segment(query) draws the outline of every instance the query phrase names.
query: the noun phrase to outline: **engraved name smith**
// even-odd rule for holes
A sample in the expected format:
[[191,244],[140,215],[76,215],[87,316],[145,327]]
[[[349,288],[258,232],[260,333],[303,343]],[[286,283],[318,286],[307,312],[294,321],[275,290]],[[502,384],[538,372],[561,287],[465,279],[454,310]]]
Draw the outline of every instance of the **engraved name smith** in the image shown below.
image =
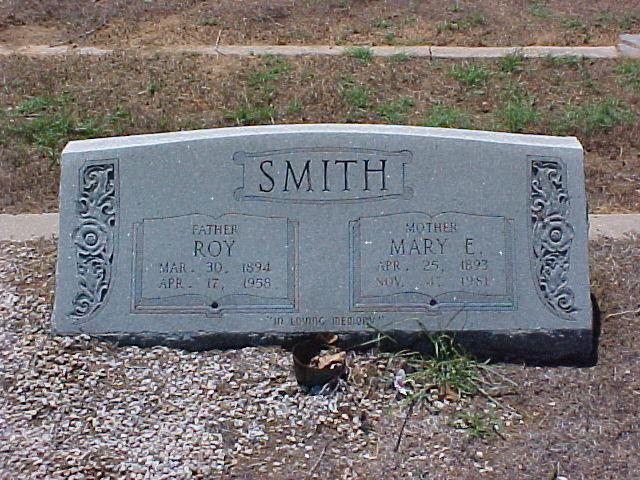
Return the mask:
[[389,152],[381,150],[350,148],[300,148],[295,149],[259,152],[255,153],[237,152],[234,156],[235,163],[243,166],[243,185],[236,192],[236,198],[240,200],[255,200],[302,203],[348,202],[401,197],[408,198],[411,194],[411,190],[405,187],[405,167],[410,161],[412,152],[406,151]]
[[[304,161],[302,168],[296,174],[295,162],[288,160],[284,161],[286,166],[283,180],[279,178],[274,178],[278,172],[274,167],[274,160],[264,160],[260,162],[260,170],[264,176],[264,181],[259,183],[259,192],[271,192],[276,188],[282,188],[282,193],[303,188],[308,192],[321,187],[323,192],[329,192],[336,187],[329,182],[330,175],[334,168],[342,168],[342,178],[337,188],[343,191],[349,191],[353,188],[357,190],[368,191],[378,189],[386,192],[386,159],[379,159],[377,168],[369,165],[375,161],[367,159],[361,160],[355,160],[321,160],[321,167],[318,161],[308,160]],[[374,174],[379,174],[379,182],[375,187],[369,188],[372,183],[369,178]],[[357,170],[357,177],[354,183],[354,170]]]

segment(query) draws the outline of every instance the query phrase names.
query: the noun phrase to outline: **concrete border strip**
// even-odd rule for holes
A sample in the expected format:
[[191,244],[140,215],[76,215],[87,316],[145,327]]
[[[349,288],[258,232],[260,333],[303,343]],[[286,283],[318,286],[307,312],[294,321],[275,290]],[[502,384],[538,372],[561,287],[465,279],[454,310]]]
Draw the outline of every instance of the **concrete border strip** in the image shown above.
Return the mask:
[[[154,48],[132,48],[121,50],[99,47],[60,46],[34,45],[16,47],[0,44],[0,56],[19,55],[38,57],[69,55],[104,56],[118,52],[141,52],[150,55],[161,52],[170,54],[187,53],[216,56],[220,55],[241,56],[263,55],[268,54],[288,56],[300,56],[311,55],[328,56],[348,54],[353,47],[325,45],[231,45],[215,47],[203,45],[158,47]],[[367,47],[373,56],[388,57],[395,55],[406,55],[411,57],[464,59],[465,58],[499,58],[510,54],[519,53],[528,58],[573,56],[596,59],[611,59],[633,53],[636,49],[626,44],[615,46],[581,47],[547,46],[505,47],[467,47],[445,46],[381,46]]]
[[44,213],[42,214],[20,214],[16,215],[6,214],[0,214],[0,241],[23,241],[41,237],[49,237],[58,235],[58,213]]
[[463,47],[446,47],[432,47],[431,49],[433,58],[499,58],[507,55],[519,53],[528,58],[553,57],[573,56],[597,59],[606,59],[617,58],[619,55],[617,48],[612,46],[598,47],[568,47],[546,46],[510,47],[475,47],[471,48]]
[[37,57],[68,55],[104,56],[114,53],[115,49],[108,49],[99,47],[59,46],[52,47],[47,45],[30,45],[17,47],[13,47],[6,45],[0,45],[0,55],[19,55]]
[[636,58],[640,59],[640,34],[623,34],[619,37],[621,42],[618,46],[621,55],[632,58]]
[[[6,214],[0,214],[0,241],[23,241],[41,237],[49,238],[58,235],[58,213],[45,213],[43,214],[20,214],[16,215]],[[589,238],[595,238],[601,236],[605,236],[617,238],[622,238],[625,234],[635,232],[640,235],[640,214],[598,214],[589,216],[590,224]]]
[[589,216],[589,238],[595,238],[601,236],[606,236],[616,238],[622,237],[628,233],[633,233],[640,234],[640,214],[594,214]]

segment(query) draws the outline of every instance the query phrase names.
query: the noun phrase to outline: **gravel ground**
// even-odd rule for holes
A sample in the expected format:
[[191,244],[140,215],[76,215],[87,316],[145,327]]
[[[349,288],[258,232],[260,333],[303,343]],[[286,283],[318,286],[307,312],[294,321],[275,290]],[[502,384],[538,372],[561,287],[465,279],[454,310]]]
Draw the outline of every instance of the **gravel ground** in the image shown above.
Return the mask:
[[[0,244],[0,478],[257,478],[292,479],[315,478],[524,478],[539,479],[636,478],[640,467],[640,382],[638,301],[640,270],[640,239],[630,237],[624,241],[603,240],[591,244],[593,289],[600,299],[604,312],[600,363],[589,369],[495,366],[498,371],[519,385],[503,391],[496,405],[483,397],[452,401],[433,398],[410,413],[391,385],[393,371],[384,357],[371,354],[350,355],[351,379],[334,396],[307,396],[300,391],[293,378],[290,354],[279,348],[260,348],[192,353],[164,348],[119,347],[82,336],[55,338],[48,334],[54,283],[55,243],[48,241]],[[498,430],[483,436],[456,417],[462,412],[476,412]],[[404,420],[408,419],[398,452],[394,450]]]

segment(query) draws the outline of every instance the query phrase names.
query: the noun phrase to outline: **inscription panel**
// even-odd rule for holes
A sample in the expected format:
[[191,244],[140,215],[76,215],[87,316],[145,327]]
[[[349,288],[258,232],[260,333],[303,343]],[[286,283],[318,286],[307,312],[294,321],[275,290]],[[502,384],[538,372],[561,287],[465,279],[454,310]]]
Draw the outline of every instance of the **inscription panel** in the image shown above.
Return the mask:
[[460,213],[443,213],[432,216],[421,212],[413,212],[367,217],[351,222],[351,276],[352,308],[357,311],[374,309],[383,310],[423,310],[435,312],[442,308],[485,309],[514,308],[514,285],[512,252],[513,220],[502,217],[485,216]]
[[411,160],[412,153],[406,150],[400,151],[386,151],[373,149],[351,148],[296,148],[282,150],[259,152],[234,152],[234,162],[243,166],[243,186],[234,192],[237,199],[243,200],[302,203],[325,203],[338,202],[347,203],[397,198],[409,199],[412,193],[410,189],[405,187],[405,167]]
[[135,255],[134,260],[135,275],[133,284],[135,313],[205,313],[215,316],[227,312],[274,311],[294,311],[296,287],[296,224],[285,218],[229,213],[216,217],[198,214],[169,218],[147,219],[134,226]]

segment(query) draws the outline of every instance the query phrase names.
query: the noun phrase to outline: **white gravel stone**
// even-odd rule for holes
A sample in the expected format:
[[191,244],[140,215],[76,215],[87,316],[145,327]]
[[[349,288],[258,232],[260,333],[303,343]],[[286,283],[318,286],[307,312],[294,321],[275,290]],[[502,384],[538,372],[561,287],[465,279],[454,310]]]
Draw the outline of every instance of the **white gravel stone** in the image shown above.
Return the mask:
[[[248,348],[237,350],[192,353],[161,347],[147,349],[113,346],[82,335],[74,337],[54,337],[49,334],[54,279],[52,273],[55,250],[51,242],[42,242],[39,248],[30,244],[0,243],[0,383],[3,387],[0,406],[0,472],[13,479],[72,478],[202,478],[231,468],[241,460],[251,463],[265,460],[276,439],[289,451],[299,450],[301,459],[308,450],[305,443],[321,423],[343,434],[345,441],[360,441],[363,435],[357,413],[365,403],[370,418],[380,417],[396,396],[391,388],[377,396],[377,400],[365,399],[365,392],[356,388],[341,389],[333,397],[307,396],[298,387],[292,373],[290,353],[278,348]],[[267,463],[283,469],[286,457],[275,456]],[[357,356],[358,363],[376,365],[374,357]]]

